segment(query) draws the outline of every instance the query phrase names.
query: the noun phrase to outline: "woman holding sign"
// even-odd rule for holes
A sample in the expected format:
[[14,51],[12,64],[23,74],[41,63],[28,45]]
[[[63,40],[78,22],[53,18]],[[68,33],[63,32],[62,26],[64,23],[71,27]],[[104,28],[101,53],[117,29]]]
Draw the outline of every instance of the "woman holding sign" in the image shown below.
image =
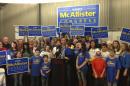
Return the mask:
[[[23,86],[23,80],[22,82],[23,76],[22,72],[21,74],[15,74],[14,77],[14,86]],[[16,58],[22,58],[22,53],[23,52],[19,51],[17,52],[16,53],[15,59]]]
[[128,86],[128,70],[130,67],[130,53],[128,53],[128,44],[124,43],[122,43],[121,46],[121,52],[119,58],[121,65],[120,75],[118,83],[118,86],[125,86],[123,85]]
[[[4,69],[5,70],[6,80],[6,85],[9,86],[9,84],[12,85],[12,83],[10,81],[10,77],[8,75],[7,77],[6,70],[7,72],[6,67],[5,65],[1,65],[0,68]],[[0,40],[0,51],[7,51],[7,49],[3,47],[3,44]],[[6,59],[6,54],[5,57]]]

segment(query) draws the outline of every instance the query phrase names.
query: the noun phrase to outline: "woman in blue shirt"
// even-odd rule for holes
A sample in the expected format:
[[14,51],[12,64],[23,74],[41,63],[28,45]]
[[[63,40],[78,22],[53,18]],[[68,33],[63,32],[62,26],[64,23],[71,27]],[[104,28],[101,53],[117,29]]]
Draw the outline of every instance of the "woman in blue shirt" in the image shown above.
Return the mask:
[[118,84],[118,86],[125,86],[123,85],[128,86],[128,70],[130,67],[130,53],[128,51],[128,44],[126,43],[122,43],[121,46],[121,52],[119,58],[121,65],[120,76]]
[[79,43],[78,49],[79,47],[79,51],[76,61],[76,65],[77,71],[79,82],[79,86],[81,86],[81,84],[84,84],[82,86],[86,86],[86,78],[87,70],[88,66],[87,68],[87,64],[89,57],[90,57],[88,51],[87,53],[85,48],[87,48],[83,46],[86,44],[81,44],[79,41],[78,45]]
[[107,74],[106,73],[107,77],[108,86],[117,86],[117,82],[119,78],[120,69],[121,67],[120,62],[118,58],[116,58],[115,53],[114,51],[109,51],[110,53],[110,55],[106,58],[107,68],[106,72]]

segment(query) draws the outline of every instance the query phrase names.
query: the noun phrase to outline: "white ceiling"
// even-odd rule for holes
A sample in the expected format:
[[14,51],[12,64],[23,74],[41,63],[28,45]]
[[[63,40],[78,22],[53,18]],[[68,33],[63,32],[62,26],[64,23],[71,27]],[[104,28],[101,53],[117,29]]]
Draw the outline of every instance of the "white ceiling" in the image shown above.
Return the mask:
[[60,2],[71,1],[75,1],[73,0],[0,0],[0,3],[33,3],[31,4],[40,3],[49,3]]

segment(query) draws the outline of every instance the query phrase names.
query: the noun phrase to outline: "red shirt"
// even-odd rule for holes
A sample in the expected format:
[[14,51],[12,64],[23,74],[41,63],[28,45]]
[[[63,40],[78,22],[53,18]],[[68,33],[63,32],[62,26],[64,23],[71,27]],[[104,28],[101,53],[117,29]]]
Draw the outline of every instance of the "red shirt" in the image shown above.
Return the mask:
[[92,62],[92,69],[95,70],[96,73],[98,77],[100,77],[103,71],[106,67],[106,63],[105,60],[99,57],[97,58],[95,58]]
[[4,48],[0,48],[0,51],[6,51],[8,49]]

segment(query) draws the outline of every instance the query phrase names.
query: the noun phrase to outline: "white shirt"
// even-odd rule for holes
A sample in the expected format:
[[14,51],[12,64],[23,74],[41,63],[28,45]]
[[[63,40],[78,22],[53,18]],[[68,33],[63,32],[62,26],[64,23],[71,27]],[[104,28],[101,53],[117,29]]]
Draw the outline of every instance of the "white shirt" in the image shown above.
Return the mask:
[[103,58],[107,58],[108,57],[110,53],[107,51],[103,52],[102,50],[101,53]]
[[45,55],[47,55],[49,60],[52,58],[53,58],[52,55],[52,53],[44,51],[43,50],[40,54],[41,58],[42,57]]
[[0,68],[0,86],[6,86],[6,81],[5,72],[4,68]]
[[96,52],[96,50],[97,48],[93,49],[91,49],[89,50],[90,58],[93,58],[95,56]]

